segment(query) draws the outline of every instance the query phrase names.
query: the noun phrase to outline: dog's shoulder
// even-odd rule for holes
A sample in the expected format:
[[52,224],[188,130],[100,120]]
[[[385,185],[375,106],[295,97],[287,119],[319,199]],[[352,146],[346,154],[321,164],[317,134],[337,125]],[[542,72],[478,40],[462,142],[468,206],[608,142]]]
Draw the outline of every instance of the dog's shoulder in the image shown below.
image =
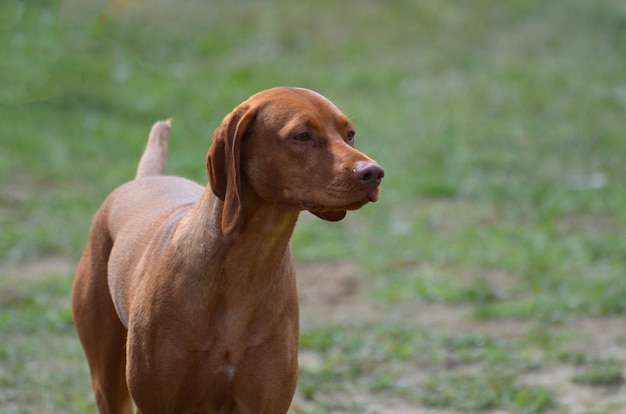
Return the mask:
[[100,209],[99,214],[105,214],[110,230],[114,232],[126,223],[135,223],[140,226],[146,225],[150,222],[161,220],[175,210],[181,206],[195,203],[203,193],[204,187],[190,180],[181,177],[171,176],[151,176],[130,181],[120,186],[109,195]]

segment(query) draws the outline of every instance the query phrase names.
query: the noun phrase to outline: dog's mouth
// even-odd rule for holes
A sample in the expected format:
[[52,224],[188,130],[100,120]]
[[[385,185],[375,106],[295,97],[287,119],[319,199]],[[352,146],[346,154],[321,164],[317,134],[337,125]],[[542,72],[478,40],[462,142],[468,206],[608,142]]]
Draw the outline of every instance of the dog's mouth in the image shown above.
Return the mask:
[[328,200],[318,200],[314,201],[310,200],[301,200],[301,207],[315,214],[321,213],[342,212],[359,209],[369,202],[375,202],[378,200],[380,191],[378,187],[376,188],[354,194],[350,194],[350,196],[331,198]]

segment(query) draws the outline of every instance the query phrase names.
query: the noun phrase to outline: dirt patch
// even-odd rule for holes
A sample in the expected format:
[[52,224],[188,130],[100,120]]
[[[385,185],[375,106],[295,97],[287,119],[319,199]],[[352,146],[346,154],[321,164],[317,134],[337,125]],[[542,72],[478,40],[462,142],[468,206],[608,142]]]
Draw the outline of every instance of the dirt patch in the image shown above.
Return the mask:
[[27,300],[28,296],[27,290],[24,286],[30,283],[45,279],[51,276],[65,276],[72,275],[75,271],[77,262],[64,256],[51,256],[31,261],[21,262],[5,261],[0,263],[0,307],[14,303],[18,303]]
[[[517,320],[490,320],[477,322],[473,317],[471,306],[413,299],[390,305],[376,302],[371,299],[372,284],[364,272],[357,264],[348,262],[330,262],[316,261],[298,264],[297,270],[301,315],[301,319],[304,327],[330,323],[364,324],[383,320],[400,321],[424,330],[433,329],[446,333],[463,332],[482,333],[490,335],[508,336],[523,335],[533,323]],[[507,278],[505,285],[509,283]]]
[[558,229],[564,232],[584,231],[591,232],[604,232],[611,231],[619,227],[620,224],[618,219],[612,215],[596,213],[596,214],[588,213],[590,214],[577,214],[567,215],[560,218],[557,223]]
[[367,300],[366,296],[369,291],[368,281],[364,275],[363,271],[357,264],[349,262],[334,262],[314,261],[314,262],[297,263],[297,278],[299,294],[301,326],[306,329],[325,324],[343,324],[362,323],[375,317],[376,311],[376,306]]
[[580,370],[570,365],[557,365],[545,370],[541,370],[528,374],[522,375],[519,379],[520,383],[535,386],[542,386],[550,389],[555,392],[559,409],[570,414],[583,414],[597,412],[626,413],[624,407],[626,400],[625,391],[626,387],[622,386],[612,387],[598,387],[578,385],[571,380]]
[[333,306],[337,306],[341,305],[355,296],[365,287],[365,280],[362,276],[362,271],[358,265],[348,262],[339,262],[335,263],[327,262],[307,262],[298,264],[297,269],[298,284],[300,291],[299,299],[301,304],[314,306],[316,305]]
[[54,275],[70,275],[75,272],[78,261],[64,256],[51,256],[35,260],[22,262],[5,261],[0,263],[0,276],[5,281],[13,279],[32,281],[39,280]]

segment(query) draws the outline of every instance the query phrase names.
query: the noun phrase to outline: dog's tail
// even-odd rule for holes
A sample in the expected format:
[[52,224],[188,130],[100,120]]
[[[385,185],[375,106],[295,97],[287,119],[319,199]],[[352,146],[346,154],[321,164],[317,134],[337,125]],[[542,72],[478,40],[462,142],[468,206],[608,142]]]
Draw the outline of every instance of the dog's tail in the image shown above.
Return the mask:
[[138,165],[136,178],[151,176],[161,175],[165,174],[168,158],[168,145],[172,120],[168,119],[164,121],[157,121],[153,126],[150,132],[146,147]]

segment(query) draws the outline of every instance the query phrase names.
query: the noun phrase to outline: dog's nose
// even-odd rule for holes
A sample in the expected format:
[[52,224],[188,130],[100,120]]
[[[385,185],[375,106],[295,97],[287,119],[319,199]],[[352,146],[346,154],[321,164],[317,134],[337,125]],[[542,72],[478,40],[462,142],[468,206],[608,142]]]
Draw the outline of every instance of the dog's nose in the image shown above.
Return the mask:
[[376,162],[370,162],[362,161],[356,163],[352,170],[352,174],[354,178],[358,181],[363,183],[370,188],[374,188],[378,186],[381,182],[384,176],[384,171]]

